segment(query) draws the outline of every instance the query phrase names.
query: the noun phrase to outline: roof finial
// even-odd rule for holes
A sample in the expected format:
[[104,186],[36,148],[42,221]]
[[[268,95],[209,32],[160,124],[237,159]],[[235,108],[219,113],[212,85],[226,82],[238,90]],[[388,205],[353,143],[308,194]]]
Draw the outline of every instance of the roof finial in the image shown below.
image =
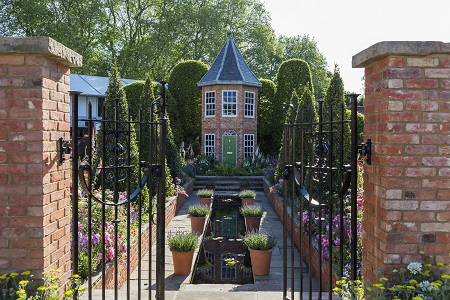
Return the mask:
[[227,32],[228,37],[231,37],[232,31],[231,29],[228,29]]

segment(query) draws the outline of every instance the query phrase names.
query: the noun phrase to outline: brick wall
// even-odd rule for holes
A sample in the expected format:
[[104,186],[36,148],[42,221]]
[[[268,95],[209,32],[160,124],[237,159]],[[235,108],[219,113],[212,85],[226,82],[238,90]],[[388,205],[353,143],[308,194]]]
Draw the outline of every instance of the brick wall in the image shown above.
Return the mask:
[[[229,130],[234,130],[237,135],[237,162],[238,164],[242,162],[244,158],[244,134],[254,134],[254,144],[256,150],[257,140],[257,110],[258,88],[249,86],[237,85],[216,85],[210,86],[202,87],[202,95],[203,99],[202,103],[202,152],[204,152],[204,134],[215,134],[216,142],[215,147],[216,157],[220,162],[222,159],[222,137],[224,133]],[[237,104],[237,117],[222,117],[222,90],[236,90],[238,95]],[[255,118],[248,118],[244,117],[244,102],[245,92],[255,92]],[[205,117],[205,93],[209,91],[215,91],[216,97],[215,105],[216,109],[215,113],[215,117]]]
[[70,164],[68,160],[63,164],[59,164],[57,152],[57,141],[61,136],[69,140],[69,81],[70,67],[81,65],[81,56],[53,40],[45,37],[21,38],[0,37],[0,264],[0,273],[16,271],[30,270],[39,278],[42,272],[51,269],[62,269],[62,280],[70,275],[70,197],[69,193],[70,175]]
[[374,272],[380,267],[388,274],[395,268],[420,259],[419,250],[432,255],[436,260],[450,264],[450,124],[450,45],[439,42],[383,42],[374,45],[353,57],[353,67],[365,67],[365,138],[372,138],[372,165],[366,165],[364,172],[363,273],[366,279],[375,282]]

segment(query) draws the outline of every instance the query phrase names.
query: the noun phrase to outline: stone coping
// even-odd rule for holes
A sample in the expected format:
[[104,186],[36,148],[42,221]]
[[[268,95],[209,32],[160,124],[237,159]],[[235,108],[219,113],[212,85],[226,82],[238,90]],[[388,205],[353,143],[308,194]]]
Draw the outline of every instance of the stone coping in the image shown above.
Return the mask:
[[363,68],[378,60],[388,56],[401,56],[405,55],[412,56],[424,56],[432,54],[445,53],[450,53],[450,43],[446,43],[438,41],[383,41],[373,45],[362,51],[352,57],[352,68]]
[[50,37],[42,37],[0,37],[0,53],[7,54],[12,54],[16,53],[25,54],[40,54],[51,58],[61,64],[70,67],[82,67],[82,56],[76,52],[63,45]]

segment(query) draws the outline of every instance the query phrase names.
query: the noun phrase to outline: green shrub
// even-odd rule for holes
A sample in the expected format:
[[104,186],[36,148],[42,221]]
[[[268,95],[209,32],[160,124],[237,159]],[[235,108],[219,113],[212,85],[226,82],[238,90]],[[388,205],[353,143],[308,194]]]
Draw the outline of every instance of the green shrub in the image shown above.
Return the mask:
[[[281,103],[279,103],[275,100],[276,86],[273,81],[266,79],[260,79],[262,86],[258,94],[258,108],[257,117],[258,121],[257,132],[257,138],[261,152],[271,155],[276,154],[279,150],[273,142],[275,136],[278,136],[276,130],[278,129],[272,125],[279,121],[280,116],[279,113],[282,113]],[[278,105],[280,109],[276,109]]]
[[275,237],[267,234],[259,233],[248,233],[244,238],[243,242],[245,246],[246,246],[251,249],[256,250],[268,250],[273,249],[276,245],[277,243]]
[[187,232],[178,231],[178,232],[169,234],[167,241],[170,251],[183,252],[188,252],[193,251],[197,248],[198,244],[198,236],[191,232]]
[[197,196],[200,198],[209,198],[213,197],[214,193],[214,191],[209,189],[202,189],[197,191]]
[[263,213],[262,207],[259,205],[244,205],[246,206],[242,206],[240,209],[241,214],[245,217],[262,217]]
[[188,215],[192,216],[193,217],[206,217],[210,212],[209,207],[205,205],[193,205],[188,208]]
[[175,140],[175,142],[179,147],[183,141],[187,145],[193,145],[195,154],[199,154],[199,146],[198,139],[201,135],[202,111],[202,93],[197,84],[208,70],[208,66],[201,61],[187,60],[179,63],[173,68],[168,81],[168,104],[167,108],[171,118]]
[[255,198],[256,196],[256,192],[252,190],[245,190],[241,191],[238,195],[238,197],[243,198]]

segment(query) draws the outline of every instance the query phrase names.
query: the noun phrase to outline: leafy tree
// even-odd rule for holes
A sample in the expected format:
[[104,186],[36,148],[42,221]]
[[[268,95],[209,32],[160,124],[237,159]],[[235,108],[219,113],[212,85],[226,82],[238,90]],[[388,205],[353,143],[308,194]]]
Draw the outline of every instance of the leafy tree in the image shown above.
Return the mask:
[[[156,112],[151,110],[150,104],[155,99],[154,92],[155,89],[160,89],[160,85],[147,78],[145,82],[141,81],[128,84],[123,88],[126,93],[132,119],[137,121],[139,118],[139,111],[141,114],[141,122],[143,122],[142,131],[140,135],[138,129],[138,141],[141,136],[143,138],[139,143],[141,155],[141,160],[147,161],[154,160],[158,160],[157,156],[151,157],[151,152],[150,145],[154,145],[154,152],[157,153],[155,149],[159,144],[158,136],[151,136],[150,123],[150,114],[153,113],[153,122],[158,121],[158,116]],[[180,174],[181,168],[181,162],[179,153],[173,139],[173,135],[170,126],[170,119],[167,122],[167,157],[166,161],[167,165],[166,170],[166,185],[171,186],[173,179]],[[167,190],[169,195],[171,190]],[[152,132],[156,133],[157,131]]]
[[326,69],[327,67],[327,63],[324,55],[320,53],[315,40],[307,35],[289,37],[282,35],[277,38],[277,49],[273,59],[274,59],[273,64],[279,65],[283,61],[296,58],[306,61],[310,68],[314,90],[315,98],[320,99],[324,97],[327,87],[328,87],[331,75]]
[[208,70],[208,68],[203,62],[190,60],[181,62],[177,64],[171,73],[168,82],[170,97],[170,101],[168,105],[168,109],[169,113],[172,117],[172,123],[176,132],[174,135],[176,139],[176,144],[180,145],[184,141],[187,145],[191,144],[196,146],[194,151],[199,154],[199,139],[201,135],[202,100],[201,89],[196,85]]
[[[340,75],[339,69],[336,64],[335,69],[325,96],[323,106],[323,118],[324,122],[336,120],[347,119],[347,120],[351,118],[349,111],[347,113],[347,107],[345,101],[344,83]],[[340,170],[343,164],[349,164],[351,157],[351,131],[349,123],[345,123],[342,128],[340,125],[324,125],[324,130],[333,132],[333,134],[328,136],[328,139],[333,138],[332,149],[330,149],[332,155],[330,159],[330,164]],[[340,176],[333,176],[332,182],[334,186],[333,188],[336,192],[341,184],[341,180]],[[341,147],[341,143],[337,141],[342,137],[343,141],[343,147]],[[341,152],[343,152],[343,162],[341,158]]]
[[[311,124],[318,121],[318,115],[316,109],[316,102],[314,98],[314,95],[311,89],[309,87],[305,88],[297,106],[295,120],[295,124]],[[303,159],[304,163],[311,163],[312,160],[310,146],[306,136],[297,135],[301,132],[298,131],[297,134],[296,139],[301,146],[296,148],[297,151],[295,155],[296,160],[299,161],[303,155]],[[306,125],[313,129],[313,125]],[[310,129],[308,130],[305,126],[306,131],[310,131]]]
[[72,71],[87,74],[106,75],[111,62],[105,54],[104,48],[104,44],[107,40],[105,33],[108,27],[108,12],[102,7],[106,7],[103,0],[83,0],[79,1],[61,0],[42,0],[38,1],[18,0],[3,0],[0,11],[0,35],[25,36],[49,36],[79,53],[83,56],[83,66]]
[[282,140],[283,124],[285,121],[284,115],[283,103],[289,103],[295,105],[298,103],[292,103],[291,100],[299,99],[296,97],[292,97],[294,92],[301,95],[306,87],[309,87],[312,92],[313,87],[310,70],[307,62],[299,59],[291,59],[282,63],[277,74],[277,88],[275,96],[276,102],[274,102],[274,114],[278,116],[272,125],[274,128],[276,134],[274,137],[274,143],[279,142],[275,145],[279,150]]
[[[110,166],[116,166],[122,164],[128,164],[128,154],[130,158],[129,164],[134,167],[130,169],[131,174],[129,175],[127,169],[119,168],[116,174],[115,168],[109,169],[105,169],[105,174],[106,178],[115,178],[119,180],[130,176],[131,189],[133,190],[138,186],[139,178],[138,169],[139,161],[135,129],[133,124],[130,125],[125,122],[105,122],[96,137],[98,148],[93,160],[95,168],[101,164],[103,167]],[[117,115],[117,120],[126,121],[128,116],[128,105],[116,65],[114,64],[111,69],[111,73],[104,103],[105,107],[105,113],[104,120],[115,120]],[[114,180],[105,180],[105,185],[102,189],[114,189]],[[124,180],[119,183],[119,191],[126,191],[127,187]],[[119,133],[116,135],[108,133],[113,131],[123,132],[127,132],[131,130],[130,134]],[[95,183],[100,184],[98,177]],[[105,145],[102,144],[105,140]]]
[[275,111],[274,107],[275,99],[276,87],[274,82],[268,79],[259,79],[262,84],[262,86],[258,94],[258,117],[257,138],[259,145],[261,151],[266,154],[274,155],[277,153],[278,149],[274,147],[273,139],[276,134],[274,131],[273,123],[280,117],[275,115]]

